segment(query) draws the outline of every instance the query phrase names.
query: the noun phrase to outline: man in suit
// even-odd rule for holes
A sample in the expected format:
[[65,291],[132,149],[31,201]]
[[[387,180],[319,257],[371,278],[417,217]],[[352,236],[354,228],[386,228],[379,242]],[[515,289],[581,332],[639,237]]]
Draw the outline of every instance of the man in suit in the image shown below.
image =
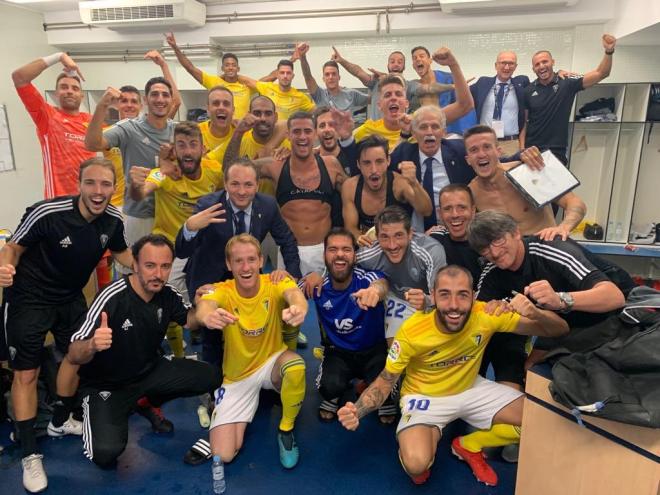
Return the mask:
[[[433,205],[433,209],[431,215],[424,217],[416,213],[413,216],[413,226],[417,232],[423,232],[438,223],[439,215],[436,210],[438,206],[438,196],[441,189],[451,183],[468,184],[475,176],[474,172],[465,160],[466,153],[462,139],[443,139],[446,132],[446,121],[444,111],[436,106],[429,105],[421,107],[413,113],[411,128],[415,143],[403,142],[393,151],[391,157],[390,170],[397,171],[405,162],[411,162],[415,165],[417,178],[431,198]],[[431,162],[431,169],[427,167]]]
[[[186,280],[189,291],[196,291],[200,286],[225,280],[231,276],[222,254],[226,243],[233,236],[245,232],[250,234],[261,242],[269,232],[280,247],[287,271],[295,278],[301,278],[298,251],[294,237],[280,213],[274,198],[257,192],[257,171],[252,161],[241,159],[228,165],[225,171],[225,189],[205,196],[199,200],[196,206],[196,213],[185,222],[176,239],[176,248],[177,256],[189,258],[186,267]],[[203,360],[220,365],[221,359],[221,352],[218,332],[203,330]]]
[[523,99],[525,87],[531,83],[526,75],[512,76],[517,67],[517,57],[515,53],[510,51],[503,51],[498,54],[495,64],[496,75],[492,77],[481,76],[470,88],[474,101],[476,115],[480,124],[489,126],[496,131],[499,146],[505,155],[511,155],[515,153],[522,147],[519,141],[519,135],[524,126],[525,120]]

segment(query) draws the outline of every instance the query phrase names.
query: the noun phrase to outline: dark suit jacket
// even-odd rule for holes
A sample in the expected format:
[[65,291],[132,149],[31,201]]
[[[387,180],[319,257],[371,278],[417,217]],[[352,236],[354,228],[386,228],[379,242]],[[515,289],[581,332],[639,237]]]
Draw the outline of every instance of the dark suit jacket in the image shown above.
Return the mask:
[[[225,263],[225,245],[233,235],[233,212],[225,190],[221,190],[200,198],[196,204],[195,214],[220,202],[224,205],[226,222],[213,224],[198,232],[192,240],[186,242],[182,228],[178,233],[175,247],[178,258],[189,258],[185,268],[187,285],[190,294],[194,294],[197,288],[207,283],[213,283],[227,279],[230,275]],[[296,241],[288,226],[282,217],[275,199],[268,195],[257,193],[253,202],[249,233],[261,242],[269,232],[281,250],[287,271],[294,277],[300,278],[300,261]]]
[[[475,83],[470,86],[470,90],[474,100],[477,121],[480,121],[484,103],[486,99],[492,90],[496,82],[496,76],[491,77],[480,77]],[[529,78],[525,75],[513,76],[511,80],[514,87],[515,93],[518,103],[518,125],[520,132],[523,128],[525,123],[524,116],[524,88],[530,84]]]

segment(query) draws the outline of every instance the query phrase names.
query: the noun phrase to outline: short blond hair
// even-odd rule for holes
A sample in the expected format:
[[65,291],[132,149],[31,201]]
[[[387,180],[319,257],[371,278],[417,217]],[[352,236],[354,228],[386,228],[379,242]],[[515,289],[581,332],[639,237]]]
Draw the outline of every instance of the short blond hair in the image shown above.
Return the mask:
[[241,233],[243,234],[236,235],[229,239],[225,247],[225,256],[228,261],[231,259],[231,250],[237,243],[244,244],[250,244],[254,246],[257,250],[258,256],[261,257],[262,255],[261,246],[259,242],[256,238],[251,235],[247,233]]

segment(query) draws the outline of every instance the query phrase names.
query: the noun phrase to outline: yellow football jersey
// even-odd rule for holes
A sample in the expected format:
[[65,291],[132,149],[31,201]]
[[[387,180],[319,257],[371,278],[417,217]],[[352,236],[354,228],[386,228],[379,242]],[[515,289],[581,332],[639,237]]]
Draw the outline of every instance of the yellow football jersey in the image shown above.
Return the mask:
[[[231,124],[229,131],[225,136],[219,137],[212,134],[210,128],[210,121],[200,122],[199,126],[203,139],[203,143],[207,151],[207,158],[209,153],[217,148],[221,147],[223,150],[222,154],[224,155],[224,150],[227,146],[233,134],[235,127]],[[214,159],[222,164],[222,160]]]
[[287,306],[283,295],[286,290],[297,287],[294,281],[288,277],[276,284],[271,283],[269,275],[263,274],[260,278],[260,286],[258,294],[252,298],[244,298],[239,295],[233,279],[215,284],[215,292],[203,296],[202,299],[215,301],[218,306],[238,316],[238,321],[229,325],[224,328],[224,353],[223,362],[224,384],[239,381],[249,376],[262,366],[272,355],[287,348],[283,340],[283,332],[284,324],[281,317],[282,312]]
[[183,224],[192,213],[195,205],[200,198],[223,187],[223,173],[219,162],[202,158],[201,165],[201,177],[195,181],[183,176],[178,180],[174,180],[160,173],[160,168],[153,168],[145,181],[158,185],[154,193],[155,201],[155,215],[153,232],[165,236],[174,243],[177,234]]
[[438,397],[458,394],[472,387],[480,368],[484,351],[492,335],[497,332],[513,332],[518,324],[520,317],[517,313],[507,312],[497,316],[488,315],[484,310],[485,303],[477,301],[473,306],[471,314],[463,329],[457,333],[446,333],[438,327],[435,310],[429,313],[418,312],[404,322],[396,334],[388,353],[386,368],[389,372],[399,374],[406,372],[403,382],[401,395],[416,394]]
[[291,87],[289,91],[282,91],[277,82],[269,82],[257,81],[256,88],[260,95],[269,97],[275,104],[278,114],[278,119],[285,121],[296,111],[312,111],[315,106],[310,97],[306,94],[295,88]]
[[115,147],[103,152],[104,157],[112,162],[115,171],[116,183],[116,187],[115,192],[112,197],[110,203],[115,206],[121,209],[124,203],[125,185],[125,181],[123,167],[123,161],[120,149]]
[[388,141],[390,153],[395,148],[400,139],[400,130],[390,130],[386,128],[383,119],[377,120],[367,120],[360,126],[354,130],[353,135],[356,142],[360,142],[369,136],[376,134]]
[[216,86],[220,85],[225,87],[231,91],[234,97],[234,119],[242,119],[249,111],[249,107],[251,98],[254,93],[248,86],[239,82],[228,82],[219,76],[202,72],[202,84],[206,89],[210,89]]

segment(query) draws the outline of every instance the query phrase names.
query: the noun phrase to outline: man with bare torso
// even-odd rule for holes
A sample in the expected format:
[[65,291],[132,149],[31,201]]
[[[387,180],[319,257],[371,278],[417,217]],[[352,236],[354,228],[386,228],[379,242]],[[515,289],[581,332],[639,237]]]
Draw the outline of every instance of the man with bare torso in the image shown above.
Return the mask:
[[323,239],[331,227],[331,201],[334,190],[340,190],[345,177],[342,167],[334,156],[320,156],[315,154],[313,148],[316,137],[316,127],[313,116],[307,112],[296,112],[287,120],[288,136],[291,143],[291,156],[284,161],[271,158],[262,159],[257,161],[262,176],[271,178],[276,186],[275,195],[283,217],[293,233],[298,245],[301,273],[305,274],[311,271],[323,271],[324,266],[323,247]]
[[[553,202],[564,209],[564,220],[557,226],[550,204],[537,209],[512,185],[505,175],[506,168],[500,163],[496,134],[489,126],[478,125],[466,131],[464,138],[467,160],[478,176],[468,184],[474,196],[476,206],[478,211],[494,210],[508,214],[513,217],[523,235],[538,235],[544,240],[553,240],[556,235],[561,235],[562,240],[566,240],[570,233],[582,220],[586,212],[586,205],[576,194],[569,192],[558,198]],[[530,155],[538,155],[538,150],[534,147],[524,153]],[[522,157],[527,161],[526,156]]]

